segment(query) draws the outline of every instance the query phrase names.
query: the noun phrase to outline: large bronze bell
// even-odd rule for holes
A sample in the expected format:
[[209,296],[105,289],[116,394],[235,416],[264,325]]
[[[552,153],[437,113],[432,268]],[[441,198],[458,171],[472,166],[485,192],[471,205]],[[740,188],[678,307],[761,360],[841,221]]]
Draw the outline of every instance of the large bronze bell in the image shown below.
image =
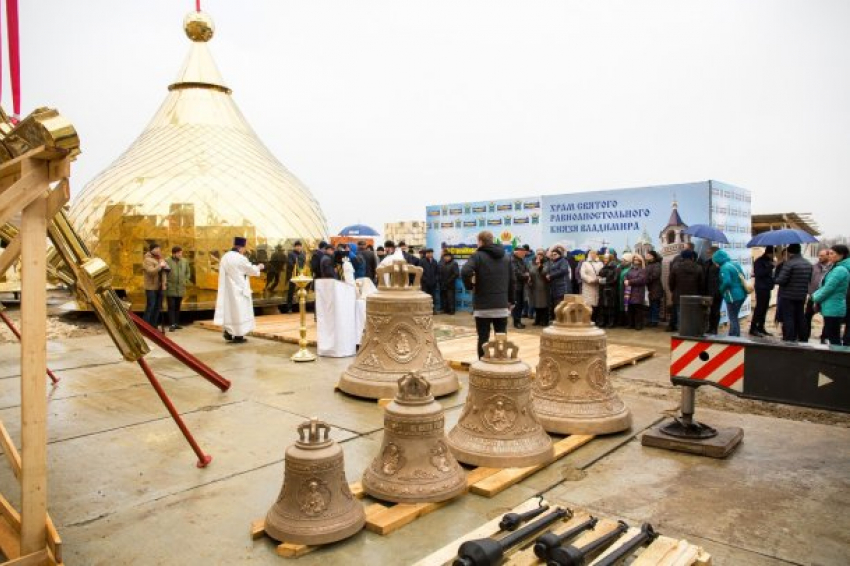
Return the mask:
[[432,397],[430,384],[416,371],[399,378],[397,397],[385,408],[383,441],[379,453],[364,473],[362,483],[365,492],[378,499],[401,503],[419,503],[445,501],[464,493],[467,488],[466,474],[450,452],[445,439],[443,407]]
[[398,260],[377,268],[379,290],[366,298],[366,324],[363,338],[356,359],[343,373],[338,384],[339,389],[352,395],[374,399],[393,398],[397,390],[399,378],[412,371],[418,371],[430,382],[433,396],[443,396],[457,391],[459,387],[458,377],[443,358],[433,334],[433,302],[431,297],[420,290],[421,268],[409,265],[404,260]]
[[330,426],[314,418],[298,427],[299,440],[286,450],[284,478],[283,485],[277,500],[268,512],[265,522],[265,532],[278,541],[296,544],[314,545],[330,543],[347,538],[362,529],[365,523],[365,515],[362,504],[353,496],[345,476],[343,449],[329,437]]
[[591,308],[587,306],[581,296],[568,294],[556,308],[556,322],[544,330],[541,337],[539,363],[533,387],[534,404],[537,415],[547,431],[562,434],[605,434],[618,432],[629,429],[631,425],[631,414],[610,384],[607,360],[606,333],[591,322]]
[[531,396],[531,368],[517,357],[518,347],[507,339],[506,334],[496,334],[496,338],[484,346],[485,356],[471,366],[469,373],[469,390],[463,411],[457,424],[448,435],[448,442],[452,452],[459,461],[471,465],[502,468],[532,466],[548,462],[553,456],[552,443],[535,414]]

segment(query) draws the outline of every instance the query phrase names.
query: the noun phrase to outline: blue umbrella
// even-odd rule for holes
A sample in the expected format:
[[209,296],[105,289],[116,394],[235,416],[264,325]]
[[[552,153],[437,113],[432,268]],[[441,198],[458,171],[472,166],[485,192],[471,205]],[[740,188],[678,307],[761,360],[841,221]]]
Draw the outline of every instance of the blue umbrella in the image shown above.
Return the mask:
[[807,232],[797,229],[782,229],[768,231],[758,234],[747,243],[747,247],[759,247],[795,244],[818,243],[817,239]]
[[685,231],[685,233],[693,236],[716,242],[729,244],[729,241],[726,235],[720,230],[709,225],[703,224],[695,224],[688,227]]
[[376,230],[368,226],[360,224],[344,227],[339,233],[340,236],[347,236],[351,237],[362,236],[378,236],[379,234]]

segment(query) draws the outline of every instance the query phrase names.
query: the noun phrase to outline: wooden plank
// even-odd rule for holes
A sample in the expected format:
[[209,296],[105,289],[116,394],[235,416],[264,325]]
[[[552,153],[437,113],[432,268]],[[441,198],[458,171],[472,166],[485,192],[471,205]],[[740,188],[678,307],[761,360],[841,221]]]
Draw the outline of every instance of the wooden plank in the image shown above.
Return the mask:
[[15,528],[6,521],[5,518],[0,518],[0,549],[7,558],[10,559],[18,558],[20,555],[20,537],[19,530]]
[[[26,556],[44,548],[47,534],[47,451],[46,382],[44,378],[47,369],[46,360],[46,263],[47,203],[45,187],[30,187],[30,190],[41,194],[23,210],[21,223],[22,253],[26,268],[22,272],[21,316],[23,323],[21,331],[21,506],[21,553]],[[23,163],[25,178],[30,176]]]
[[501,471],[501,468],[495,468],[480,467],[470,470],[467,474],[467,483],[469,487]]
[[12,471],[16,478],[20,478],[21,466],[20,456],[3,423],[0,420],[0,445],[12,469]]
[[48,512],[46,525],[47,537],[47,545],[57,563],[62,563],[63,545],[62,540],[53,522],[51,517]]
[[280,557],[295,558],[308,554],[321,547],[322,546],[310,546],[298,544],[282,543],[276,547],[276,552]]
[[21,522],[20,515],[17,511],[1,493],[0,495],[0,514],[16,532],[20,532]]
[[371,516],[367,516],[366,525],[366,529],[381,535],[387,535],[397,530],[419,518],[428,514],[450,503],[455,500],[433,503],[407,504],[396,504],[390,507],[385,507],[384,510],[374,512]]
[[470,492],[487,497],[492,497],[566,455],[591,441],[595,437],[591,435],[571,435],[555,443],[554,448],[555,453],[553,458],[544,464],[529,467],[504,469],[470,486]]
[[250,529],[250,533],[252,540],[257,540],[265,535],[265,519],[259,519],[251,522]]
[[17,558],[4,563],[4,566],[45,566],[50,564],[50,557],[47,549],[45,548],[40,550]]
[[[415,563],[414,566],[441,566],[452,561],[456,557],[459,546],[464,542],[475,539],[490,537],[499,531],[499,525],[502,515],[494,518],[475,529],[462,536]],[[539,498],[534,497],[524,502],[511,510],[512,512],[521,513],[530,510],[539,506]]]

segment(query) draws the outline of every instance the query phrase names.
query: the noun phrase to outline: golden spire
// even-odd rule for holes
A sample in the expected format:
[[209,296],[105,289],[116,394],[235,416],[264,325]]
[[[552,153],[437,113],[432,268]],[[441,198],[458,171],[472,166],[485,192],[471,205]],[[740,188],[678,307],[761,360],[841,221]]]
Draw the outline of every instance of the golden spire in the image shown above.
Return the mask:
[[[183,303],[189,308],[213,308],[216,293],[218,257],[231,248],[233,236],[246,236],[258,262],[268,259],[275,245],[299,239],[308,245],[326,237],[328,232],[325,217],[310,191],[274,157],[258,138],[234,102],[208,48],[215,29],[212,19],[204,12],[191,12],[184,20],[184,29],[192,44],[183,65],[164,102],[137,140],[111,165],[88,184],[76,198],[71,211],[72,222],[95,255],[105,260],[113,269],[115,289],[124,289],[135,305],[144,302],[140,267],[147,243],[157,241],[167,255],[173,245],[181,245],[192,266],[193,279]],[[252,278],[255,292],[262,291],[264,280]],[[264,297],[267,303],[281,302],[279,298]]]

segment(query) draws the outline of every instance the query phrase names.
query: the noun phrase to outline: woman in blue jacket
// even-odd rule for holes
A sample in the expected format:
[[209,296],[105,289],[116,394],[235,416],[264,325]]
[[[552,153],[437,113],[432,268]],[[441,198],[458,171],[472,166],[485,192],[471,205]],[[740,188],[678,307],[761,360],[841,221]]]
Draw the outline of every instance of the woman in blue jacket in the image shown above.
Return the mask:
[[[841,325],[847,314],[847,294],[850,281],[850,250],[846,245],[839,244],[832,247],[829,251],[829,259],[833,266],[825,275],[820,287],[812,296],[813,301],[817,304],[824,318],[824,325],[823,336],[832,345],[841,345]],[[845,329],[844,340],[844,346],[850,346],[850,329]]]
[[726,304],[729,321],[729,336],[740,336],[739,312],[748,294],[743,285],[742,280],[745,276],[742,269],[736,263],[732,262],[725,250],[720,249],[713,253],[712,261],[720,267],[720,281],[719,290]]

